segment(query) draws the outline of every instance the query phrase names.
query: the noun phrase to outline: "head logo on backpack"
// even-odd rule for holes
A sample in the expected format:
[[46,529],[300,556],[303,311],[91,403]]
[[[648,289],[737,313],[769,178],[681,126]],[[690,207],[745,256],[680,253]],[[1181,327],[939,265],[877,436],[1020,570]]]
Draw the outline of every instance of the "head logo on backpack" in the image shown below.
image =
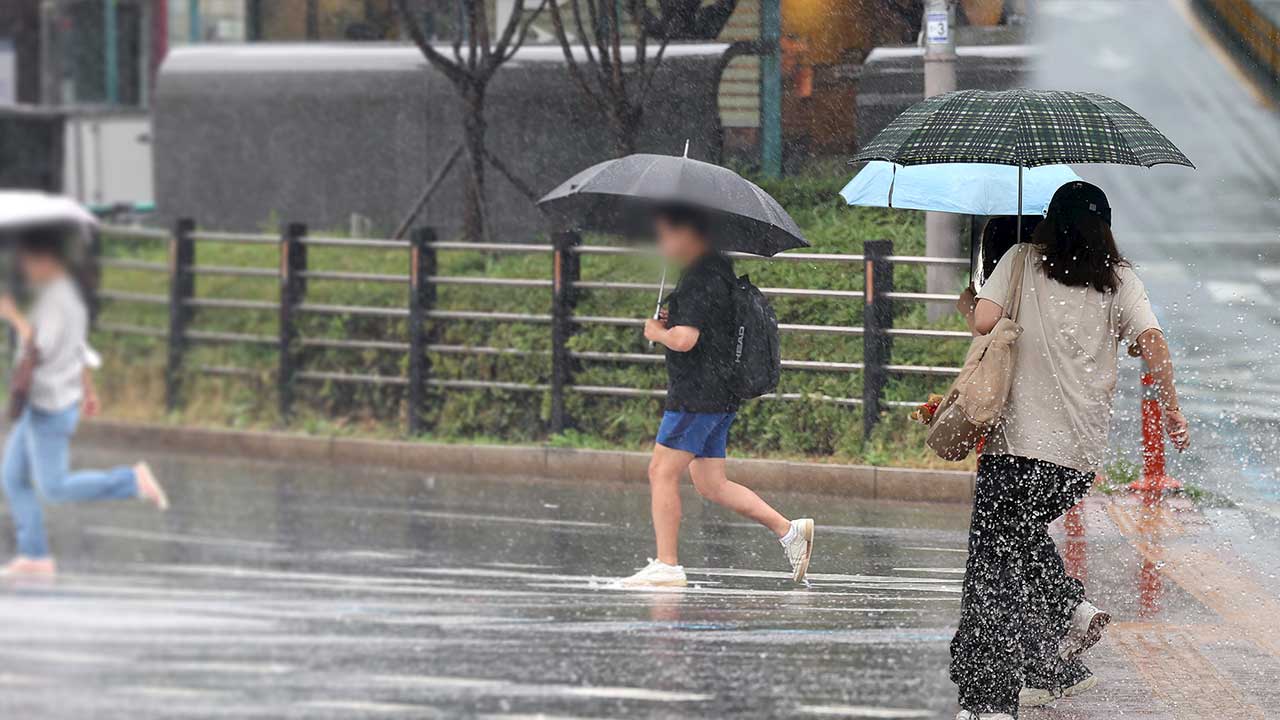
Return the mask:
[[736,323],[736,339],[731,380],[731,389],[737,398],[743,400],[755,398],[775,391],[779,383],[781,367],[779,332],[776,314],[763,293],[751,283],[746,274],[732,282],[732,300]]

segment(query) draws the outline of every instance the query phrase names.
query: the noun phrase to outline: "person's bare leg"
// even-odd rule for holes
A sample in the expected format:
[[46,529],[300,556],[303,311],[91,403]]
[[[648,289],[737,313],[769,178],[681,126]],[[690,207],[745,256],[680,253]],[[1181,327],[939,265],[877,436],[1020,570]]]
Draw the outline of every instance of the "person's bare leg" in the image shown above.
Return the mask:
[[689,467],[694,486],[703,497],[758,522],[771,530],[779,537],[785,536],[791,527],[791,522],[770,506],[752,490],[728,479],[726,473],[726,461],[722,458],[699,458],[692,461]]
[[682,512],[679,488],[681,475],[693,459],[693,454],[655,444],[649,468],[649,477],[651,493],[651,510],[656,542],[657,560],[670,565],[678,565],[678,538]]

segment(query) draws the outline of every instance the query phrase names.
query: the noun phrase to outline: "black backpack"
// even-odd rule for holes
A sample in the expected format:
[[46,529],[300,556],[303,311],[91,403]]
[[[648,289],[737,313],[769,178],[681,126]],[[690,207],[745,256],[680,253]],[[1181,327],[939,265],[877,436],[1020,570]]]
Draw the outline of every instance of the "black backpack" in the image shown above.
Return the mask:
[[781,370],[780,343],[777,316],[764,294],[750,282],[749,276],[743,275],[732,282],[732,301],[735,320],[734,329],[732,368],[730,387],[734,395],[741,400],[751,399],[773,392],[778,386]]

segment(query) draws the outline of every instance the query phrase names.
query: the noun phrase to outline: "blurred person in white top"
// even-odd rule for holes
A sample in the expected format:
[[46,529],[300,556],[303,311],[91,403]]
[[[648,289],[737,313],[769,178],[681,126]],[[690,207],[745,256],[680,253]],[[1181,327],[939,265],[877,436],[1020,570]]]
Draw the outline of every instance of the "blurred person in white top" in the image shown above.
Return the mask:
[[1002,421],[987,437],[979,459],[959,629],[952,643],[951,677],[959,689],[961,717],[1017,717],[1017,707],[1040,704],[1086,691],[1098,682],[1080,658],[1100,637],[1111,616],[1086,601],[1083,584],[1067,574],[1047,527],[1084,497],[1092,485],[1106,449],[1121,343],[1136,345],[1154,376],[1170,439],[1180,451],[1189,445],[1188,425],[1179,408],[1168,347],[1141,280],[1120,253],[1110,227],[1111,209],[1102,190],[1086,182],[1070,182],[1058,190],[1029,244],[1016,245],[1002,257],[981,292],[965,291],[958,304],[975,336],[990,333],[1003,314],[1016,278],[1022,278],[1013,379]]
[[90,371],[100,363],[87,341],[90,314],[67,260],[67,243],[77,240],[53,229],[27,230],[18,239],[17,262],[24,281],[35,295],[29,314],[21,313],[11,295],[0,296],[0,317],[11,326],[18,340],[17,365],[21,369],[24,359],[31,363],[26,395],[11,407],[16,414],[8,435],[0,464],[0,476],[16,532],[16,557],[0,570],[3,577],[54,576],[56,568],[49,547],[40,497],[51,502],[78,502],[113,499],[140,499],[165,510],[168,500],[146,462],[104,470],[70,471],[69,444],[82,413],[87,416],[97,413],[98,401]]

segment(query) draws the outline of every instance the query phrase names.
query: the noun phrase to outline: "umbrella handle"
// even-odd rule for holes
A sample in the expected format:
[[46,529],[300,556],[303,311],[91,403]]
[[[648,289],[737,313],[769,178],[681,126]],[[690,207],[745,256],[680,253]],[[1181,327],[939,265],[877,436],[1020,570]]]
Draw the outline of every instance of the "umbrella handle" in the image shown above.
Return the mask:
[[[665,284],[667,272],[667,265],[663,263],[660,279],[660,283],[653,319],[657,320],[661,314],[662,299],[665,288]],[[650,340],[649,345],[650,349],[654,348],[654,343]]]

